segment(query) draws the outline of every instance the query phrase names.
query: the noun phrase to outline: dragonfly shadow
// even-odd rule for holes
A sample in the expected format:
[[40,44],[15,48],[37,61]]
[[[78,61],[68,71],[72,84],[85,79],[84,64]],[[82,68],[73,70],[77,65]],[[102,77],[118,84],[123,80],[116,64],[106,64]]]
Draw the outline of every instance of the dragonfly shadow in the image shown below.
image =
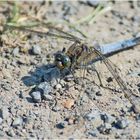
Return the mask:
[[62,79],[66,76],[64,75],[68,75],[68,71],[66,70],[67,71],[62,71],[58,68],[52,64],[47,64],[49,65],[43,65],[39,67],[38,67],[33,71],[29,72],[27,76],[22,77],[21,79],[25,86],[30,87],[31,87],[31,91],[30,89],[29,94],[31,97],[28,97],[26,98],[29,103],[33,103],[34,102],[32,98],[32,94],[34,92],[40,91],[39,92],[41,93],[41,97],[43,100],[44,96],[43,97],[45,91],[45,95],[47,92],[48,94],[49,95],[54,87],[59,83],[60,79]]
[[33,71],[29,72],[29,74],[28,75],[21,78],[22,81],[27,87],[36,86],[43,82],[48,82],[52,87],[56,85],[60,79],[62,79],[67,75],[69,75],[70,71],[67,69],[63,70],[63,71],[58,68],[53,64],[49,64],[47,65],[43,65],[39,67],[38,67]]
[[39,67],[35,67],[37,68],[33,71],[30,71],[28,74],[21,78],[21,79],[25,86],[30,87],[31,87],[31,91],[30,89],[29,94],[31,97],[28,97],[26,98],[29,103],[33,103],[34,102],[32,98],[32,93],[32,92],[39,91],[41,92],[39,93],[43,93],[41,89],[38,88],[39,85],[43,85],[44,84],[48,90],[49,93],[49,88],[54,87],[57,83],[61,76],[60,74],[60,70],[52,64],[47,64],[49,65],[43,65]]
[[38,67],[33,71],[29,72],[29,75],[27,76],[22,77],[21,79],[24,84],[28,87],[37,85],[41,83],[42,82],[46,82],[44,81],[48,82],[52,82],[50,83],[56,82],[56,80],[60,78],[60,70],[52,64],[47,64],[49,65],[43,65],[39,67]]

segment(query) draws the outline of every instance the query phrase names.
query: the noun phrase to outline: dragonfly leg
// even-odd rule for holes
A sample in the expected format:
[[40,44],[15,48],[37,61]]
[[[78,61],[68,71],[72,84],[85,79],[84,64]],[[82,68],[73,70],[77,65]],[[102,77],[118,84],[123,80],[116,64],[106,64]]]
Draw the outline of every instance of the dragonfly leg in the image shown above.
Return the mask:
[[101,79],[100,74],[97,70],[96,71],[95,65],[93,65],[91,66],[93,71],[95,71],[97,76],[99,80],[100,86],[103,87],[104,87],[104,86]]
[[74,72],[70,67],[69,71],[72,75],[74,79],[75,84],[78,84],[79,83],[78,80],[74,74]]
[[[74,79],[74,81],[77,85],[79,83],[77,79],[74,74],[74,68],[76,60],[76,56],[74,56],[72,60],[73,63],[71,65],[69,69],[69,71],[72,75]],[[74,45],[74,44],[73,43],[73,45]]]
[[83,61],[81,68],[80,66],[81,73],[82,75],[80,77],[82,81],[81,80],[82,84],[81,82],[83,88],[84,87],[85,87],[84,79],[86,79],[86,69],[87,69],[85,64],[84,63]]
[[95,69],[95,71],[99,80],[100,84],[101,87],[105,87],[104,86],[101,79],[99,72]]
[[95,71],[100,83],[100,85],[101,87],[112,91],[119,92],[120,92],[120,91],[113,88],[108,87],[104,85],[101,79],[100,74],[96,69],[95,66],[92,65],[92,69]]

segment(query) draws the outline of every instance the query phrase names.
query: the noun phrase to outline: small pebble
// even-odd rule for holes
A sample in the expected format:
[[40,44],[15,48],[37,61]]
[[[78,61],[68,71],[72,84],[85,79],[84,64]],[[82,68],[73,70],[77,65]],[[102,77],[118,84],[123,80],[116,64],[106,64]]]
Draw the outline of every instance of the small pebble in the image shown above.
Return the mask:
[[99,92],[96,92],[97,97],[98,96],[102,96],[102,92],[101,91],[97,91]]
[[72,99],[66,99],[66,101],[65,99],[63,103],[62,103],[64,107],[68,109],[72,108],[73,104],[74,106],[75,101]]
[[87,4],[90,6],[91,6],[95,7],[99,5],[101,1],[99,0],[87,0]]
[[70,140],[75,140],[75,139],[71,137],[72,138],[67,139]]
[[10,67],[9,69],[7,68],[3,68],[2,71],[3,75],[7,80],[8,78],[11,79],[13,78],[11,72],[10,71]]
[[123,129],[127,127],[128,127],[129,123],[127,120],[123,119],[122,120],[118,120],[116,124],[116,125],[119,129]]
[[37,90],[39,90],[42,94],[41,93],[42,99],[49,101],[53,100],[53,97],[50,95],[52,91],[52,88],[48,82],[43,82],[38,85]]
[[20,65],[26,65],[30,64],[30,57],[26,55],[24,56],[22,56],[20,55],[17,61],[17,64]]
[[55,112],[57,112],[61,110],[60,106],[57,105],[51,109]]
[[133,22],[138,22],[139,24],[140,20],[140,16],[133,16],[132,19]]
[[12,60],[11,65],[15,67],[16,67],[17,63],[16,64],[16,60]]
[[85,118],[89,121],[91,121],[95,128],[96,127],[97,127],[101,125],[102,123],[103,125],[103,121],[102,121],[100,112],[97,110],[93,110],[93,111],[87,114],[86,114],[84,118]]
[[32,92],[31,95],[32,98],[34,102],[38,103],[41,102],[41,93],[38,91],[34,91],[36,92]]
[[140,1],[135,1],[137,2],[137,6],[140,7]]
[[67,76],[63,79],[67,82],[71,82],[69,81],[75,80],[73,79],[75,78],[70,75]]
[[138,82],[137,87],[140,87],[140,83],[139,84]]
[[5,90],[10,91],[12,88],[11,84],[7,82],[4,83],[0,86]]
[[[12,121],[11,117],[7,118],[6,121],[7,125],[9,125],[10,126],[12,122]],[[13,115],[13,114],[12,113],[12,115]]]
[[108,123],[113,124],[111,123],[115,122],[115,117],[114,117],[107,113],[103,114],[101,114],[101,116],[102,120],[106,123]]
[[75,123],[75,118],[67,118],[68,124],[69,125],[71,125]]
[[14,48],[12,53],[14,57],[15,56],[18,56],[19,54],[19,48],[17,47],[15,48]]
[[5,134],[4,131],[0,130],[0,138],[4,137]]
[[55,87],[55,89],[61,89],[62,88],[61,84],[57,84]]
[[86,114],[85,117],[88,121],[90,121],[98,117],[100,117],[100,112],[97,110],[92,110],[92,111]]
[[2,107],[4,108],[0,109],[0,115],[2,119],[6,119],[9,118],[9,111],[7,107]]
[[21,126],[23,123],[23,119],[20,117],[16,117],[18,118],[15,118],[12,124],[13,127]]
[[3,119],[0,117],[0,124],[2,124]]
[[96,129],[94,130],[92,130],[88,132],[88,134],[94,137],[97,137],[99,133],[100,132]]
[[12,115],[16,115],[17,111],[16,113],[17,109],[14,107],[10,107],[9,109]]
[[87,87],[85,91],[85,92],[91,100],[98,100],[99,97],[97,96],[102,96],[102,90],[101,92],[97,86],[93,86],[95,87]]
[[15,133],[13,129],[9,129],[7,133],[8,135],[9,136],[14,137],[15,135]]
[[53,97],[51,95],[47,94],[43,94],[43,99],[49,101],[53,100]]
[[108,77],[106,81],[109,83],[113,81],[112,77]]
[[136,117],[136,119],[139,123],[140,121],[140,114],[137,114]]
[[47,95],[52,92],[52,88],[48,82],[43,82],[39,84],[37,88],[38,89],[45,95]]
[[32,53],[35,55],[40,55],[41,53],[41,47],[37,45],[34,45],[32,48]]
[[140,37],[140,33],[139,31],[136,35],[136,37]]
[[55,126],[60,129],[61,129],[65,128],[68,124],[68,122],[66,121],[64,121],[59,123]]
[[102,125],[98,127],[99,132],[105,134],[110,134],[111,132],[112,127],[111,124],[107,123],[103,124]]
[[19,98],[24,99],[25,98],[23,92],[21,91],[19,91]]

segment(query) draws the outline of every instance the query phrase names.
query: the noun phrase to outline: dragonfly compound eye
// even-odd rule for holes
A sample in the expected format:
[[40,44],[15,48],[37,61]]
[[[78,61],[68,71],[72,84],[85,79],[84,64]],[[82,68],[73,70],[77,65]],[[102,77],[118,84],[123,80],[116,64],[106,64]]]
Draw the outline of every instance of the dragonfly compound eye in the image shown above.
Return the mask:
[[71,61],[69,57],[68,56],[64,56],[62,60],[62,63],[65,68],[68,67],[66,68],[70,67],[71,63]]
[[63,69],[70,66],[71,62],[69,57],[62,53],[59,53],[55,55],[55,63],[58,68]]

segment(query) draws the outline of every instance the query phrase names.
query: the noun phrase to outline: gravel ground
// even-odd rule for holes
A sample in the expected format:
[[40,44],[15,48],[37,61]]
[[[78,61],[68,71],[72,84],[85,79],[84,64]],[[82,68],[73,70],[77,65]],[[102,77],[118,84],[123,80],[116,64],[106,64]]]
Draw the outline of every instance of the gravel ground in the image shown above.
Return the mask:
[[[6,29],[4,32],[2,24],[6,22],[12,14],[12,10],[14,6],[14,2],[0,2],[0,29],[1,33],[0,40],[0,139],[7,138],[31,138],[40,139],[45,138],[49,139],[58,138],[67,138],[71,139],[78,138],[93,138],[106,139],[111,138],[128,139],[140,139],[140,114],[136,114],[132,109],[132,104],[124,97],[124,93],[120,91],[119,87],[110,73],[102,62],[96,62],[95,65],[101,76],[103,84],[114,90],[105,89],[99,86],[99,81],[94,71],[90,69],[86,74],[86,79],[79,79],[78,84],[74,84],[74,78],[70,75],[60,79],[60,75],[62,74],[59,69],[53,67],[53,54],[64,47],[68,48],[72,42],[56,38],[46,36],[42,36],[28,32],[18,31],[13,31]],[[96,21],[90,24],[88,23],[78,24],[74,26],[88,36],[87,41],[91,43],[97,41],[101,44],[112,42],[129,38],[140,35],[140,6],[139,2],[129,2],[125,1],[119,2],[103,2],[102,0],[103,5],[108,6],[111,4],[112,10],[96,17]],[[71,32],[77,36],[83,37],[80,33],[76,32],[73,27],[69,28],[68,24],[63,24],[64,22],[73,24],[90,13],[97,8],[100,2],[87,0],[87,1],[72,1],[61,2],[57,1],[53,2],[20,2],[17,4],[20,10],[19,14],[23,15],[19,21],[24,21],[27,17],[27,15],[36,17],[44,21],[52,21],[57,23],[57,26],[62,28],[66,31]],[[133,49],[124,51],[109,57],[110,60],[116,65],[120,75],[129,88],[137,94],[140,94],[140,46],[137,46]],[[77,77],[82,75],[83,70],[76,70],[75,74]],[[58,21],[65,21],[62,23]]]

